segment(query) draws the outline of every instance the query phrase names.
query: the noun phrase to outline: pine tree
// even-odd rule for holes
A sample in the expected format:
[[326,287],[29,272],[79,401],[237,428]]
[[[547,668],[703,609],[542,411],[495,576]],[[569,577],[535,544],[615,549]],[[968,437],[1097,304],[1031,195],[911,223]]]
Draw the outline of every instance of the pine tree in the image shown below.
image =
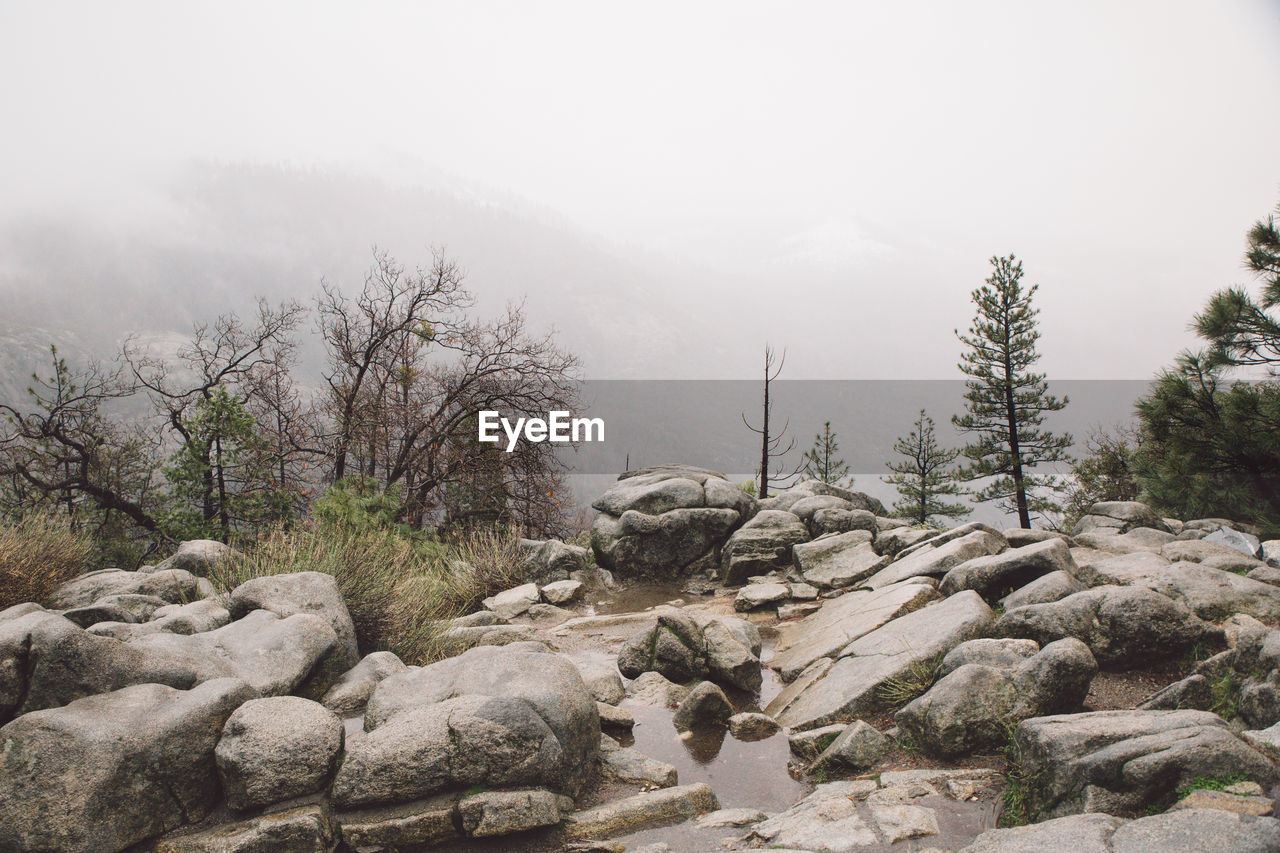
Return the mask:
[[900,461],[885,464],[894,473],[883,477],[884,482],[894,485],[902,499],[892,506],[897,517],[910,518],[921,524],[929,524],[931,518],[938,516],[953,519],[960,518],[970,513],[970,509],[963,504],[945,502],[942,498],[965,493],[958,482],[959,471],[951,465],[962,452],[958,449],[941,448],[937,443],[934,422],[922,408],[910,434],[895,441],[894,451],[904,458]]
[[813,447],[804,453],[801,474],[805,478],[818,480],[827,484],[846,487],[853,486],[853,476],[849,474],[848,465],[838,456],[839,444],[828,420],[824,425],[821,433],[816,434]]
[[984,285],[970,294],[978,310],[967,335],[956,335],[969,349],[961,357],[960,369],[966,374],[966,415],[953,417],[954,426],[977,437],[962,452],[972,462],[965,470],[965,478],[991,480],[973,496],[979,501],[999,501],[1003,508],[1017,513],[1020,527],[1030,528],[1030,511],[1047,509],[1052,504],[1036,491],[1060,488],[1059,480],[1051,475],[1037,475],[1032,469],[1043,463],[1070,461],[1066,452],[1072,441],[1070,434],[1058,436],[1042,428],[1045,413],[1064,409],[1069,399],[1050,396],[1044,375],[1030,371],[1037,358],[1037,311],[1031,304],[1039,285],[1021,288],[1022,264],[1012,255],[989,259],[995,269]]

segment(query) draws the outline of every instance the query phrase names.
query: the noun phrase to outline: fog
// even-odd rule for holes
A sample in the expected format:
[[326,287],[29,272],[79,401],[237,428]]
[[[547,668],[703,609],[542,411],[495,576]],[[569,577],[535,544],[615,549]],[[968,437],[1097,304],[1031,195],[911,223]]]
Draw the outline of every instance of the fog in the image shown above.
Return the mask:
[[522,297],[535,324],[556,326],[591,378],[741,378],[754,376],[765,340],[788,349],[787,378],[840,379],[956,378],[956,329],[969,321],[968,293],[986,277],[988,256],[1016,252],[1041,288],[1043,369],[1056,378],[1146,379],[1192,341],[1186,323],[1213,289],[1241,281],[1244,232],[1280,200],[1280,3],[1212,3],[488,3],[0,3],[0,324],[0,335],[26,345],[49,334],[93,350],[129,332],[166,333],[262,294],[306,297],[322,278],[355,281],[375,242],[414,264],[442,245],[462,263],[486,311]]

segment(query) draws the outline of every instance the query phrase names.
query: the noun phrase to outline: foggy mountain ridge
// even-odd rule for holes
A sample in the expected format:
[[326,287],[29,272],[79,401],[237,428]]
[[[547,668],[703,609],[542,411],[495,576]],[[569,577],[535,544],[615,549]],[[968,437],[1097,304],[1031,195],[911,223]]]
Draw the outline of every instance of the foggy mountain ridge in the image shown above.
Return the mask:
[[[728,365],[728,349],[701,333],[697,317],[707,316],[714,291],[693,294],[684,286],[697,270],[651,269],[655,261],[625,247],[612,247],[548,211],[507,201],[485,202],[478,193],[395,187],[367,177],[261,166],[205,164],[183,170],[156,210],[115,220],[80,217],[29,216],[0,223],[0,322],[5,359],[0,364],[0,389],[8,395],[31,370],[18,353],[57,342],[70,356],[72,340],[85,351],[109,359],[128,334],[188,334],[192,325],[231,311],[248,314],[255,296],[310,304],[323,278],[352,293],[360,286],[376,245],[410,268],[429,265],[431,248],[437,246],[466,271],[466,286],[477,298],[476,315],[495,316],[508,301],[523,302],[532,332],[555,328],[560,344],[578,355],[589,375],[624,377],[698,375],[708,360]],[[300,331],[306,368],[314,372],[320,355],[312,322]],[[681,339],[696,340],[701,358],[690,361],[682,352]]]

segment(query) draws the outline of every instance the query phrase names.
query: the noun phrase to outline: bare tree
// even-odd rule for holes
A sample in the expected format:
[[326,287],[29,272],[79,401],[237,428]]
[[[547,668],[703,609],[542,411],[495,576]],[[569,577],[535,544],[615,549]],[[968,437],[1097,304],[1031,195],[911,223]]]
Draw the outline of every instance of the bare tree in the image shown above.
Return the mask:
[[[776,357],[770,344],[765,346],[763,378],[763,397],[762,418],[760,426],[753,426],[747,421],[745,414],[741,415],[743,423],[747,428],[761,437],[761,452],[759,473],[758,494],[761,499],[769,497],[770,469],[773,460],[782,458],[794,448],[796,442],[792,437],[786,446],[781,446],[789,426],[789,421],[775,434],[771,434],[771,419],[772,411],[771,386],[780,374],[785,363],[785,349],[780,358]],[[780,481],[793,480],[799,471],[793,471],[775,478]]]

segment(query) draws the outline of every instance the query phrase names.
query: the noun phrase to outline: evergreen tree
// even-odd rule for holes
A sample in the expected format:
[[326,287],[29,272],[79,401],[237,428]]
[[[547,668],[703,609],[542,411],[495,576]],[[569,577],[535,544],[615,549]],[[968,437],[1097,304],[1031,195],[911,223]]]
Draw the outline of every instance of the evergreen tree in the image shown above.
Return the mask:
[[929,524],[933,516],[957,519],[969,514],[970,509],[963,504],[945,502],[943,498],[964,494],[958,481],[959,471],[951,465],[960,454],[961,450],[941,448],[937,443],[934,422],[922,408],[910,434],[895,441],[894,451],[904,458],[900,461],[885,464],[894,473],[883,477],[884,482],[894,485],[902,499],[892,506],[897,517],[911,518],[921,524]]
[[169,488],[170,511],[166,513],[166,526],[175,538],[214,538],[226,541],[237,531],[251,530],[288,517],[291,502],[287,494],[273,485],[272,459],[266,442],[256,429],[255,419],[246,410],[242,401],[218,386],[197,402],[183,422],[183,431],[187,438],[164,471]]
[[980,501],[999,501],[1002,508],[1017,512],[1020,527],[1029,528],[1031,510],[1043,511],[1052,505],[1035,491],[1060,488],[1058,479],[1050,475],[1037,475],[1032,469],[1043,463],[1066,461],[1071,435],[1058,436],[1042,428],[1045,413],[1063,409],[1069,401],[1049,395],[1044,375],[1030,371],[1039,356],[1035,345],[1039,337],[1036,318],[1039,312],[1030,304],[1039,285],[1021,288],[1022,264],[1012,256],[990,258],[994,271],[985,284],[970,294],[978,312],[966,335],[956,335],[969,348],[961,357],[960,369],[966,374],[966,415],[953,417],[953,425],[976,438],[962,452],[972,462],[965,471],[966,478],[991,480],[973,496]]
[[849,473],[848,466],[838,455],[839,448],[835,433],[832,429],[828,420],[824,425],[821,433],[816,434],[813,447],[804,453],[801,474],[804,478],[817,480],[831,485],[850,487],[853,483],[853,477]]

